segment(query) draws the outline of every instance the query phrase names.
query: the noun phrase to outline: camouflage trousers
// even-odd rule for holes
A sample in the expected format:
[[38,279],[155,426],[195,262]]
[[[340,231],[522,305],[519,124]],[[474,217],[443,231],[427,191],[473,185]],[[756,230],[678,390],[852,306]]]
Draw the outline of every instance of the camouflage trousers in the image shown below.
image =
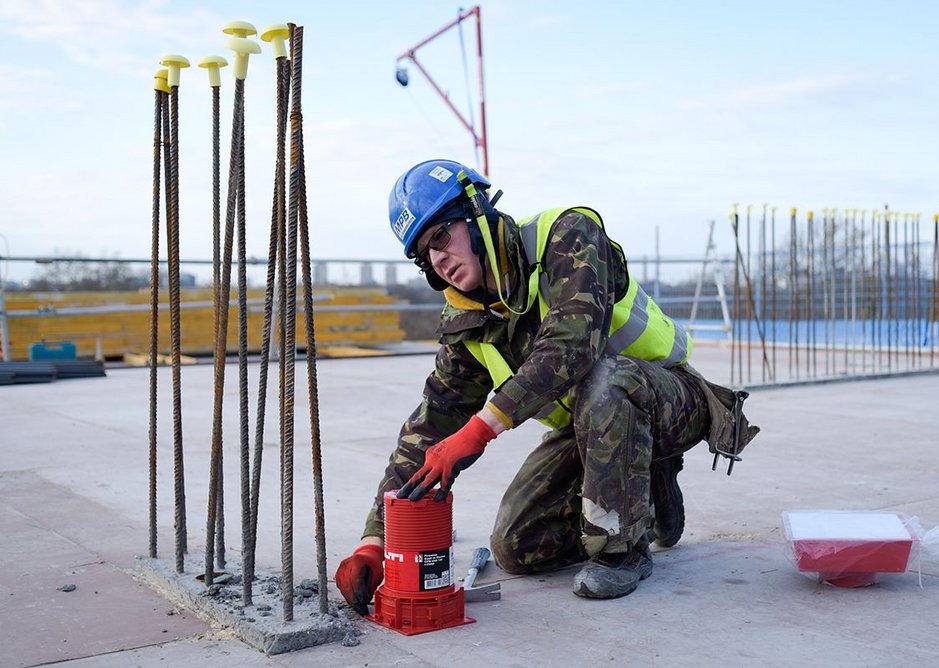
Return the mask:
[[572,390],[573,424],[547,433],[521,467],[502,498],[490,542],[496,563],[506,572],[523,573],[557,569],[586,559],[600,552],[625,552],[643,536],[650,524],[650,462],[677,455],[696,445],[706,436],[709,423],[707,403],[701,389],[687,373],[671,370],[634,357],[603,357],[587,377]]

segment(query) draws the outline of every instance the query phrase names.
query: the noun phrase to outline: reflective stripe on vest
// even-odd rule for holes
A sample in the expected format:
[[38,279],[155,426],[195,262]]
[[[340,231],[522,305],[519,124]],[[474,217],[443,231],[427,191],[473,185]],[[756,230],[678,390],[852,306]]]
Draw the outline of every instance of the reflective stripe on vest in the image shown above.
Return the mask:
[[[644,291],[635,280],[631,279],[626,295],[615,304],[606,350],[610,354],[622,354],[660,363],[666,367],[671,367],[688,361],[694,344],[685,329],[675,324]],[[547,277],[542,268],[541,261],[546,248],[552,224],[565,214],[572,211],[586,215],[603,228],[602,220],[597,212],[585,207],[552,209],[518,222],[523,246],[529,259],[537,258],[532,275],[537,274],[539,310],[543,318],[550,305]],[[611,242],[617,250],[621,250],[617,244]]]
[[[667,368],[686,362],[690,356],[693,344],[691,338],[683,328],[675,324],[642,289],[636,281],[631,279],[626,295],[614,305],[608,340],[605,350],[608,354],[622,354],[660,363]],[[539,312],[542,319],[549,308],[550,296],[547,275],[542,269],[541,259],[546,248],[551,228],[556,220],[571,211],[586,215],[603,228],[602,220],[597,212],[585,207],[552,209],[522,220],[518,223],[521,239],[528,259],[536,258],[529,284],[529,292],[538,289]],[[468,350],[489,372],[493,380],[493,386],[496,390],[515,373],[493,344],[470,341],[463,341]],[[554,401],[536,415],[540,421],[556,429],[569,425],[572,419],[571,411]],[[622,252],[617,243],[610,241],[617,251]]]

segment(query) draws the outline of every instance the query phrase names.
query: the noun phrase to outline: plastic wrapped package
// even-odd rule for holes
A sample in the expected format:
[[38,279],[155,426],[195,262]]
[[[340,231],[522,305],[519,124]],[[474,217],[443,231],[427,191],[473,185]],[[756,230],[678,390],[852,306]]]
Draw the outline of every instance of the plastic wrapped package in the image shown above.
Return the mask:
[[911,557],[911,564],[914,563],[921,574],[924,573],[935,576],[939,576],[939,527],[934,527],[922,536],[917,545],[914,545],[914,553]]
[[915,547],[923,536],[917,518],[896,512],[809,510],[783,512],[783,523],[790,558],[799,571],[828,584],[845,587],[860,587],[876,583],[879,573],[905,572],[917,554]]

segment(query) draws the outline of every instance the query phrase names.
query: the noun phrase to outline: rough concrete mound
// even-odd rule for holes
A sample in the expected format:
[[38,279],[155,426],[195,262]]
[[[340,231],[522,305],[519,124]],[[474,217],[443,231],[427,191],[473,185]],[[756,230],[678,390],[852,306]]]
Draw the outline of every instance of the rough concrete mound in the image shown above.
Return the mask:
[[328,643],[341,641],[345,645],[357,644],[357,630],[334,603],[329,603],[327,614],[322,614],[319,609],[320,586],[316,579],[305,579],[294,587],[294,621],[284,622],[280,576],[256,572],[252,593],[253,605],[242,605],[242,584],[240,563],[230,563],[225,572],[216,574],[212,584],[206,588],[200,576],[204,575],[204,556],[201,560],[197,553],[187,554],[182,575],[175,571],[175,561],[138,557],[135,566],[135,575],[165,597],[195,612],[208,621],[234,631],[242,641],[269,655],[273,655]]

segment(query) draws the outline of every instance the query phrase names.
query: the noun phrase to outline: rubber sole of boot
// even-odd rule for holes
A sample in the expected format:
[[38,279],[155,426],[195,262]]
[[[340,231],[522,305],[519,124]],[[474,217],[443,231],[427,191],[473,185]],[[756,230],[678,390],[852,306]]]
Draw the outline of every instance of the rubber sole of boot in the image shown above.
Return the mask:
[[589,562],[575,575],[573,586],[573,593],[579,597],[598,599],[611,599],[625,596],[635,591],[640,581],[646,579],[652,574],[653,564],[651,560],[645,560],[636,568],[617,568]]

